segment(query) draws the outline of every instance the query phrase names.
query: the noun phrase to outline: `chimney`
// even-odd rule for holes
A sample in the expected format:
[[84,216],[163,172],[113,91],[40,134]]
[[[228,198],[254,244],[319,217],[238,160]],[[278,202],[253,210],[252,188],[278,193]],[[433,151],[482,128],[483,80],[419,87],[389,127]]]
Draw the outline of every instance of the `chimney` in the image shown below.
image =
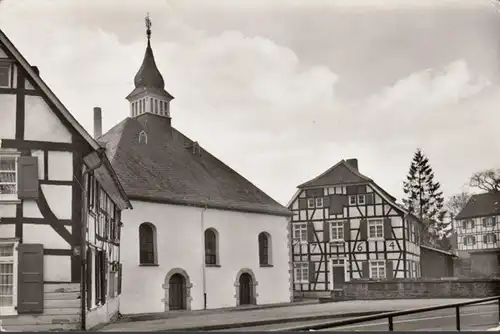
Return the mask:
[[31,67],[36,74],[39,75],[40,74],[39,70],[37,66],[31,66]]
[[94,139],[96,139],[102,135],[102,112],[100,107],[95,107],[93,108],[94,114]]
[[358,168],[358,160],[355,158],[351,158],[353,159],[347,159],[346,162],[357,171],[359,171]]

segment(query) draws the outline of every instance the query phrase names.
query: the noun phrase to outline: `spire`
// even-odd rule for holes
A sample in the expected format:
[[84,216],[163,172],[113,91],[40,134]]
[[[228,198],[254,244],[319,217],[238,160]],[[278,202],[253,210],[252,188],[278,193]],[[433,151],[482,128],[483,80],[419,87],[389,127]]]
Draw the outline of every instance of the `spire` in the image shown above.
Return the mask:
[[156,65],[150,41],[151,35],[151,28],[152,24],[148,13],[145,19],[147,39],[147,46],[142,64],[134,79],[134,83],[136,88],[155,88],[163,91],[165,86],[163,78]]

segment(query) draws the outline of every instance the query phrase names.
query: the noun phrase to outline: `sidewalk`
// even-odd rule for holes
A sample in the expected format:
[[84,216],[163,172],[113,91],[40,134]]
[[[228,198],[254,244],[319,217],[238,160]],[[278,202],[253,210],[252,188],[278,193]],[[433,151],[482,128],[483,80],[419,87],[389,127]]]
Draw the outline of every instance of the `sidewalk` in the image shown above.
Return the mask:
[[369,301],[365,300],[303,305],[293,305],[286,307],[246,310],[237,312],[225,311],[215,313],[195,315],[187,311],[185,316],[179,316],[171,318],[132,322],[117,322],[103,327],[98,331],[154,331],[177,330],[219,330],[232,328],[256,326],[301,320],[306,321],[340,317],[354,317],[383,312],[463,302],[473,299],[413,299],[411,300],[379,300]]

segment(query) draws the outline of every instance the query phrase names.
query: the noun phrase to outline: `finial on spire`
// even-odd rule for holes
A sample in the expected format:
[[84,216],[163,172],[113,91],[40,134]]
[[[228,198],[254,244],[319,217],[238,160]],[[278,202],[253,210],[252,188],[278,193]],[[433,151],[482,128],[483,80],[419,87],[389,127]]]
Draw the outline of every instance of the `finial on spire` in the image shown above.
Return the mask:
[[152,24],[149,16],[149,12],[148,11],[146,18],[145,17],[145,22],[147,30],[147,33],[148,43],[151,36],[151,28]]

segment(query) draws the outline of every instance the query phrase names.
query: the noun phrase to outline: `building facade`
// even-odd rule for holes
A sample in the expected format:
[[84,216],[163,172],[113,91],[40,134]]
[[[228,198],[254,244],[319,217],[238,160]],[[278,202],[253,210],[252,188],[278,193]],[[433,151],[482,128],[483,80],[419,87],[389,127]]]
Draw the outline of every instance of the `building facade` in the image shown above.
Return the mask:
[[372,180],[359,172],[357,159],[350,159],[341,161],[319,176],[299,186],[288,206],[294,214],[291,220],[292,242],[293,281],[294,295],[304,297],[329,296],[332,290],[342,290],[344,282],[359,279],[384,279],[414,277],[420,277],[420,234],[423,226],[418,219],[407,212],[395,202],[395,198],[388,194]]
[[126,97],[130,103],[130,115],[98,139],[105,144],[110,161],[116,170],[134,209],[123,213],[122,242],[128,245],[121,253],[124,274],[120,309],[123,314],[208,309],[254,304],[289,302],[291,298],[288,220],[292,213],[172,126],[170,103],[173,98],[165,89],[165,83],[156,65],[150,41],[150,28],[143,63],[134,79],[135,89]]
[[[92,305],[92,309],[87,311],[85,303],[87,294],[91,295],[91,290],[87,290],[84,278],[88,272],[85,257],[89,245],[86,231],[89,212],[85,203],[89,191],[86,180],[91,178],[95,188],[106,194],[118,214],[130,204],[101,146],[85,131],[42,80],[36,67],[30,66],[4,33],[0,31],[0,274],[0,317],[4,328],[19,331],[44,330],[74,330],[85,329],[87,321],[96,322],[110,320],[105,316],[96,321],[97,313],[107,313],[102,304]],[[111,279],[107,272],[101,271],[99,275],[105,280]]]
[[500,194],[492,193],[473,194],[460,213],[455,217],[456,223],[457,248],[460,255],[463,260],[464,274],[475,276],[491,276],[500,274],[500,245],[498,241],[500,234]]

